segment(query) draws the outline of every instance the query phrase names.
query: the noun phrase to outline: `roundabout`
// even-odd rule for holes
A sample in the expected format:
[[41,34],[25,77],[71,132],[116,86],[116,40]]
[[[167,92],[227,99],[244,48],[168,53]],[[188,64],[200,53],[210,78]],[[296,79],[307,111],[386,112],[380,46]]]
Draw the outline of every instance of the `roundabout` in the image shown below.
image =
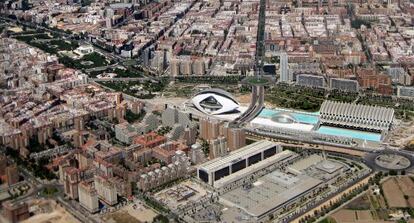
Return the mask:
[[368,165],[372,167],[373,169],[381,171],[401,171],[405,170],[412,169],[414,164],[414,156],[405,152],[397,151],[399,150],[393,150],[388,149],[377,152],[370,153],[366,155],[365,159]]
[[396,154],[383,154],[381,155],[380,155],[375,158],[375,164],[383,168],[393,170],[401,170],[406,169],[411,166],[411,161],[407,158],[403,156]]

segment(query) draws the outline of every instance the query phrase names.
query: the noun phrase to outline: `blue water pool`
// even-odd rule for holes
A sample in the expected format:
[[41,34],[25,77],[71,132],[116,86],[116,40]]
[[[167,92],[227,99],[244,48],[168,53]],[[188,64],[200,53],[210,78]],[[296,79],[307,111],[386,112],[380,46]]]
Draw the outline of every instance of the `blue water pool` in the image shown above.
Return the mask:
[[[303,113],[289,112],[291,111],[287,112],[292,115],[298,122],[310,124],[316,124],[318,121],[318,113]],[[281,112],[285,112],[284,110],[274,109],[263,109],[261,113],[260,112],[259,117],[268,118],[270,118],[275,115]]]
[[377,142],[381,141],[381,134],[367,132],[352,130],[345,129],[332,127],[321,126],[316,132],[329,135],[341,136],[350,137],[357,139],[365,140],[370,141],[377,141]]

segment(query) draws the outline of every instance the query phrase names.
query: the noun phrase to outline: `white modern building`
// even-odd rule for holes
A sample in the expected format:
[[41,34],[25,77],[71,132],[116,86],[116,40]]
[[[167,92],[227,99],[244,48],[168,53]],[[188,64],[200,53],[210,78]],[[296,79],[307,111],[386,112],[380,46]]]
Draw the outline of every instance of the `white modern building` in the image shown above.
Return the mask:
[[402,86],[398,86],[397,89],[397,97],[411,98],[411,100],[414,96],[414,87]]
[[343,91],[354,92],[358,92],[359,90],[359,85],[357,81],[355,80],[346,79],[340,78],[331,78],[330,81],[330,87],[331,89],[335,89]]
[[260,117],[262,116],[257,117],[250,122],[250,126],[255,127],[266,126],[269,128],[283,128],[295,130],[306,131],[310,132],[315,126],[315,124],[305,123],[301,122],[291,114],[288,112],[281,112],[269,118],[267,117]]
[[163,126],[167,126],[172,127],[176,124],[179,124],[185,127],[190,125],[191,119],[190,114],[188,113],[183,112],[176,107],[175,106],[165,105],[165,107],[166,107],[161,116],[162,124]]
[[200,144],[193,144],[191,147],[191,162],[196,165],[201,163],[205,161],[205,156],[202,150],[202,148]]
[[293,80],[293,75],[288,69],[288,57],[287,53],[284,52],[280,54],[280,82],[282,82],[291,83]]
[[298,74],[296,77],[296,84],[302,86],[312,87],[321,88],[325,87],[325,80],[323,76],[307,74]]
[[186,154],[182,151],[178,150],[172,158],[172,163],[167,166],[162,167],[154,170],[147,173],[141,174],[139,179],[137,183],[139,188],[144,191],[147,191],[151,189],[155,188],[171,181],[187,175],[188,173],[190,164],[189,159]]
[[[281,153],[282,149],[281,145],[270,141],[262,140],[264,141],[259,141],[234,151],[223,157],[220,157],[209,161],[198,167],[197,171],[198,177],[200,180],[213,186],[215,186],[216,182],[225,177],[230,176],[235,173],[244,169],[248,168],[253,165],[261,162],[273,156],[278,153]],[[225,182],[220,184],[224,186]]]
[[97,191],[95,189],[92,185],[93,184],[83,181],[79,183],[78,189],[79,197],[79,201],[80,205],[86,209],[91,213],[95,213],[95,212],[99,211],[99,204]]
[[321,106],[320,113],[320,121],[322,125],[334,126],[351,128],[365,130],[381,132],[390,130],[392,124],[394,120],[394,109],[383,107],[372,106],[356,104],[338,102],[330,101],[324,101]]
[[76,50],[75,48],[74,52],[75,53],[81,57],[83,57],[83,56],[94,52],[94,50],[92,46],[90,45],[83,45],[79,46]]
[[212,88],[203,90],[198,93],[192,98],[192,102],[195,107],[200,111],[207,114],[216,115],[227,113],[235,111],[236,112],[239,108],[239,104],[231,94],[223,90],[214,88]]
[[115,185],[109,181],[105,177],[97,175],[96,174],[94,180],[95,188],[99,197],[103,201],[107,204],[112,206],[118,203],[117,193]]

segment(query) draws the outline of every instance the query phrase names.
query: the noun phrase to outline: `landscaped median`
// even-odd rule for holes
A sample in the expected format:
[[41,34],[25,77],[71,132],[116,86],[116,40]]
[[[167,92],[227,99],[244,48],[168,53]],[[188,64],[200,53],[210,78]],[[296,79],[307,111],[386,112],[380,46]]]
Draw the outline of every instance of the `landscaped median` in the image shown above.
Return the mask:
[[258,76],[249,76],[251,77],[246,77],[246,78],[242,80],[242,83],[256,86],[257,85],[267,85],[271,83],[272,83],[272,81],[270,77]]

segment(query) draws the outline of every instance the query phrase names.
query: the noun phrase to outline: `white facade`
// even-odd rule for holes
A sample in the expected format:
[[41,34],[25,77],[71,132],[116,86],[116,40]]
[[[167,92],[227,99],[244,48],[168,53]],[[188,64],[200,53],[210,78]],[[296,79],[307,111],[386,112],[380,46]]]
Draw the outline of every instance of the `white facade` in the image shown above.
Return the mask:
[[96,190],[89,184],[88,184],[85,182],[81,182],[78,187],[79,198],[79,202],[81,206],[88,210],[90,213],[94,213],[98,211],[99,209],[98,195]]
[[199,93],[194,97],[192,98],[192,102],[195,107],[199,110],[203,112],[208,114],[215,115],[226,113],[239,109],[239,104],[229,93],[219,89],[208,89]]
[[205,161],[205,157],[202,150],[201,145],[197,144],[193,144],[191,147],[191,162],[197,165]]
[[167,166],[164,166],[159,169],[154,170],[140,176],[140,178],[138,182],[138,186],[141,190],[146,191],[151,189],[162,185],[171,181],[187,175],[189,168],[190,164],[188,158],[184,152],[179,150],[172,158],[172,163]]
[[219,137],[216,139],[210,140],[210,152],[211,158],[215,158],[227,154],[228,149],[226,137]]
[[346,103],[330,101],[324,101],[321,106],[320,113],[320,118],[321,124],[325,124],[329,125],[349,127],[353,128],[369,130],[384,131],[382,130],[388,131],[390,128],[394,120],[394,109],[382,107],[363,105]]
[[400,86],[398,86],[397,89],[397,97],[413,98],[414,96],[414,87]]
[[161,116],[162,124],[163,126],[167,126],[172,127],[177,123],[185,127],[189,126],[191,122],[190,119],[189,114],[181,111],[176,107],[171,106],[167,106]]
[[76,50],[75,48],[74,53],[78,54],[80,57],[84,57],[83,56],[94,52],[94,50],[92,46],[90,45],[81,45],[83,46],[79,46]]
[[287,53],[284,52],[280,54],[280,82],[284,82],[291,83],[293,80],[293,75],[288,69],[288,57]]
[[117,197],[117,193],[115,185],[108,181],[108,180],[101,176],[95,176],[94,182],[95,184],[95,188],[100,198],[106,203],[112,206],[113,205],[114,205],[118,202]]
[[197,168],[198,178],[204,182],[214,186],[216,181],[218,181],[224,177],[230,176],[235,173],[256,164],[256,163],[260,163],[270,157],[282,151],[282,147],[278,144],[269,141],[263,140],[264,141],[259,141],[234,151],[223,157],[216,158],[205,163]]

